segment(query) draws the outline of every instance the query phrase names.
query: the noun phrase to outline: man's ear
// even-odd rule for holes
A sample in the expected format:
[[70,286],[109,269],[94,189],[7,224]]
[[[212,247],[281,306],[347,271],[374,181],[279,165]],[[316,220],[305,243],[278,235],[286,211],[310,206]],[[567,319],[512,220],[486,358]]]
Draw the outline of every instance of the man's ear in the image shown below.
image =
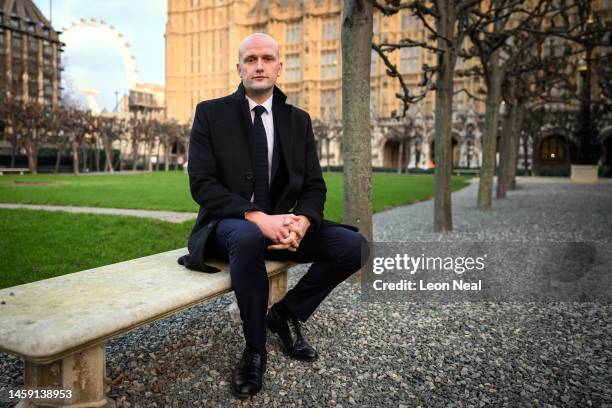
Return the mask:
[[240,78],[242,78],[240,66],[240,63],[238,63],[236,64],[237,74],[238,74]]

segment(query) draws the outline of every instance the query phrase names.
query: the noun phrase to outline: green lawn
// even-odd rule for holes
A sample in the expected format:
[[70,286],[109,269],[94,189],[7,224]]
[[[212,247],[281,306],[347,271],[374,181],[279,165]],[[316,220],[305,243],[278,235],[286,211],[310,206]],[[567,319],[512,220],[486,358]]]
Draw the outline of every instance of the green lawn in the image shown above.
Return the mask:
[[140,257],[186,246],[186,242],[192,223],[174,224],[141,218],[24,210],[14,210],[2,209],[0,215],[0,288],[8,287]]
[[188,188],[187,176],[181,171],[107,175],[48,175],[0,176],[0,202],[82,206],[139,209],[167,210],[193,212],[197,210],[196,204],[192,201]]
[[[193,222],[173,224],[141,218],[22,210],[0,210],[0,288],[7,287],[131,259],[186,246],[186,241]],[[190,197],[186,175],[180,172],[126,175],[72,176],[66,175],[0,176],[0,202],[147,209],[186,211],[197,211],[196,206]],[[373,179],[373,211],[423,200],[432,196],[433,176],[427,175],[374,174]],[[325,212],[326,218],[339,221],[342,217],[342,201],[343,193],[341,173],[325,173],[328,190]],[[453,177],[453,191],[465,186],[469,177]]]
[[[138,209],[165,210],[196,212],[197,208],[189,193],[187,177],[184,173],[174,171],[136,174],[78,176],[68,175],[48,175],[0,176],[0,202],[11,203],[46,204]],[[433,186],[433,175],[401,175],[376,172],[373,176],[373,206],[374,212],[387,208],[423,200],[432,196]],[[328,189],[325,214],[328,219],[341,220],[343,190],[341,173],[324,173]],[[453,177],[453,191],[466,185],[469,177]]]
[[[373,212],[377,212],[394,207],[425,200],[433,197],[433,175],[401,175],[390,173],[374,173],[372,180],[372,200]],[[341,173],[324,173],[328,191],[325,207],[325,217],[331,220],[340,221],[342,217],[343,199],[343,178]],[[453,176],[452,181],[452,191],[456,191],[468,185],[469,176]]]

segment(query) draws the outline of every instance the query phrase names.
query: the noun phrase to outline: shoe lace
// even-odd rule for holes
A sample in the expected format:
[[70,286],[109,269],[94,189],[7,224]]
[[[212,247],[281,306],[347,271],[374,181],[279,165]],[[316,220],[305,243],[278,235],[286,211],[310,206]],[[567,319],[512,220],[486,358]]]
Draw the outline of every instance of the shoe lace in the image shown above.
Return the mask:
[[256,363],[260,362],[262,358],[262,354],[255,349],[253,349],[249,347],[248,347],[244,349],[243,354],[243,359],[245,363],[255,364]]
[[289,328],[292,333],[292,335],[299,339],[303,337],[301,332],[302,328],[302,324],[299,320],[298,318],[293,317],[289,319],[288,320],[288,324]]

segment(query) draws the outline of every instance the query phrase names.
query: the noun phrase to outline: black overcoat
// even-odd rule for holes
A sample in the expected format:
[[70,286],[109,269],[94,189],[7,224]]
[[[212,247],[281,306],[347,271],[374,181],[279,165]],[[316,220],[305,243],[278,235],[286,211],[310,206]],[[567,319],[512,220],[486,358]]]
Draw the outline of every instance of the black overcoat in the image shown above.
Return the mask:
[[[241,83],[234,94],[217,99],[201,102],[197,106],[189,143],[188,171],[191,195],[200,207],[197,219],[188,241],[189,255],[180,258],[178,262],[189,268],[206,272],[216,272],[215,268],[205,264],[207,239],[219,220],[227,218],[244,218],[245,211],[261,209],[251,200],[254,187],[254,177],[252,161],[253,127],[244,88]],[[273,93],[273,112],[275,143],[270,191],[273,214],[293,213],[308,216],[312,224],[310,231],[330,222],[323,220],[323,211],[326,194],[326,187],[322,175],[309,115],[305,111],[286,103],[286,96],[275,86]]]

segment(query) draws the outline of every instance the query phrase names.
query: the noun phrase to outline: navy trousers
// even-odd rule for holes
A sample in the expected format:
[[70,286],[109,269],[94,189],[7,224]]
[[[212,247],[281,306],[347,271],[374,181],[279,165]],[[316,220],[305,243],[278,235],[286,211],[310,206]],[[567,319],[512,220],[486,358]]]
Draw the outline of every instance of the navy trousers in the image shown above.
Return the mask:
[[299,263],[312,263],[308,271],[280,302],[282,308],[305,322],[329,293],[339,284],[362,267],[362,245],[367,245],[367,241],[361,234],[341,226],[323,226],[317,230],[307,233],[296,252],[285,250],[266,250],[271,242],[264,237],[256,225],[243,219],[226,219],[219,222],[207,242],[207,252],[216,258],[229,261],[232,284],[240,311],[246,345],[261,350],[265,349],[266,335],[266,319],[269,285],[265,264],[265,260],[288,261]]

